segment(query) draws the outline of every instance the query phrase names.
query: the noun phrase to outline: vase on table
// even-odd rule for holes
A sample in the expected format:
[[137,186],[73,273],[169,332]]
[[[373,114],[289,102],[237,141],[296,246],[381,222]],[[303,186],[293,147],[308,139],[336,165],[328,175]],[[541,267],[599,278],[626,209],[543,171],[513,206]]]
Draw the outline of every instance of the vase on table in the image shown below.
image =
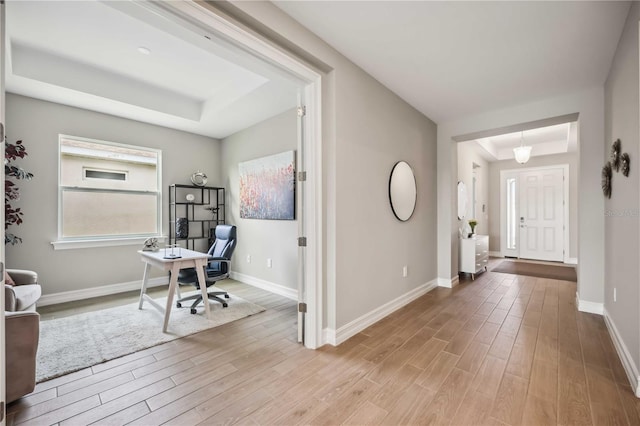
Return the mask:
[[469,235],[470,238],[474,236],[475,234],[475,229],[478,223],[477,222],[475,219],[470,219],[468,222],[471,231]]

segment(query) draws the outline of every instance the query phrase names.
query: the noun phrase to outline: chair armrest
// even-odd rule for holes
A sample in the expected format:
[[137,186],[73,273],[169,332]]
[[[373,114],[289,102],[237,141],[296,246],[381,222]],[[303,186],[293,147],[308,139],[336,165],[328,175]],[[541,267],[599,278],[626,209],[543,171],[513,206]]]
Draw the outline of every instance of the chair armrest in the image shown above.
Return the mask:
[[16,311],[18,302],[17,297],[14,290],[12,286],[8,285],[4,285],[5,299],[5,308],[4,306],[5,311],[11,312]]
[[35,284],[38,282],[38,274],[34,271],[15,269],[7,269],[7,272],[11,277],[14,281],[16,285],[20,285]]
[[13,401],[33,391],[35,387],[36,358],[39,336],[39,314],[35,312],[5,312],[6,338],[6,392],[7,402]]
[[210,262],[213,261],[217,261],[229,263],[231,262],[231,260],[226,258],[216,257],[209,257],[208,261]]

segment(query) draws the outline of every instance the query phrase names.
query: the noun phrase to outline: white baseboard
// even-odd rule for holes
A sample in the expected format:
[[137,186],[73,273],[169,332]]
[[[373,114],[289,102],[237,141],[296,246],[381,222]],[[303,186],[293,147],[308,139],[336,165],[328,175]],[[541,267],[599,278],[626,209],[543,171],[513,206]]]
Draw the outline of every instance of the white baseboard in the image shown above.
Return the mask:
[[501,252],[493,251],[489,251],[489,256],[491,257],[502,258],[504,257]]
[[638,368],[634,362],[632,357],[627,347],[621,337],[615,324],[609,315],[606,309],[604,309],[604,317],[605,323],[608,329],[617,352],[631,385],[634,390],[636,397],[640,397],[640,376]]
[[578,293],[576,291],[576,303],[577,309],[581,312],[591,313],[594,314],[603,315],[604,307],[603,303],[600,303],[582,300],[579,297]]
[[332,345],[333,346],[337,346],[336,341],[336,335],[335,330],[328,328],[324,328],[322,331],[322,340],[321,345],[328,344]]
[[458,285],[459,283],[459,277],[457,274],[456,276],[450,279],[446,278],[437,278],[437,286],[442,287],[448,288],[452,288]]
[[563,263],[568,264],[577,265],[578,263],[578,258],[568,258],[566,262]]
[[336,346],[347,340],[351,337],[387,316],[428,292],[437,287],[437,278],[404,294],[341,327],[336,331],[328,328],[323,330],[324,343],[330,344]]
[[[68,302],[121,293],[124,292],[141,289],[141,280],[128,282],[108,285],[83,289],[42,295],[37,304],[39,306],[45,306]],[[169,280],[168,276],[163,276],[149,279],[148,283],[148,287],[154,287],[168,284]]]
[[280,295],[289,299],[297,301],[298,299],[298,290],[287,287],[258,278],[237,272],[231,271],[230,274],[230,278],[261,289]]

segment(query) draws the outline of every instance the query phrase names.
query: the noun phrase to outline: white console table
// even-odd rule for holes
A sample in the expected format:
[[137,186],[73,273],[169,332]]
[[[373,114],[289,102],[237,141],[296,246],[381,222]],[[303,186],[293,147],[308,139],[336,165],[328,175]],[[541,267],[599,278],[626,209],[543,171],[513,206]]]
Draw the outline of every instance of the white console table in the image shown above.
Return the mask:
[[471,274],[474,280],[477,273],[487,270],[489,249],[488,244],[488,235],[474,235],[473,237],[465,239],[461,238],[459,241],[459,271],[462,272]]

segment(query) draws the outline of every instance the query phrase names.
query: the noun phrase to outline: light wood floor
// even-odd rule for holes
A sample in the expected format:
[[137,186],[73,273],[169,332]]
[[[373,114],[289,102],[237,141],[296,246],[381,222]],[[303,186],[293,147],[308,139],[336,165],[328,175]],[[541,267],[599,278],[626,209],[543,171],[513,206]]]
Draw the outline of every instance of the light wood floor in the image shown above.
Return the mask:
[[[34,393],[9,406],[8,424],[112,425],[119,424],[153,425],[230,424],[364,424],[539,425],[548,424],[577,425],[640,424],[640,402],[633,395],[602,318],[575,310],[575,283],[488,272],[451,289],[437,288],[339,346],[310,351],[295,343],[295,303],[239,283],[227,283],[228,291],[267,307],[267,312],[39,384]],[[391,285],[389,299],[395,297]]]

